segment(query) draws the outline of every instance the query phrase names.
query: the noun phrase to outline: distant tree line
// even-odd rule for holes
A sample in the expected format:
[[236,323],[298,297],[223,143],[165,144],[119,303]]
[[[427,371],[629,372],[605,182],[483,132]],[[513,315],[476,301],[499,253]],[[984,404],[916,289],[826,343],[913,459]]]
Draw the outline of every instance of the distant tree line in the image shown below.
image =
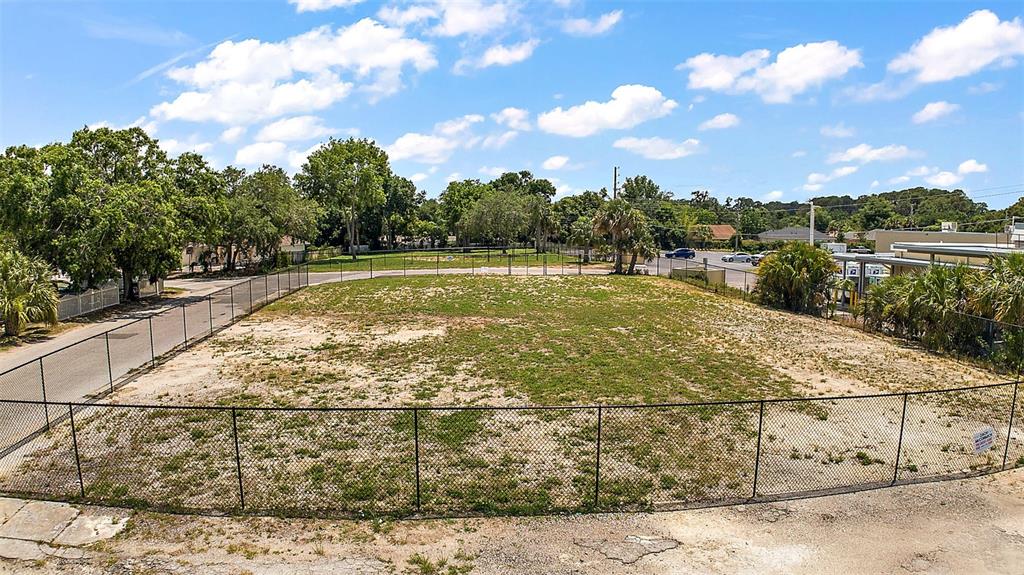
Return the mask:
[[[219,254],[227,271],[246,265],[274,265],[285,237],[317,245],[380,248],[482,244],[531,244],[541,251],[553,243],[575,246],[588,258],[596,252],[613,256],[616,271],[628,272],[659,248],[706,245],[711,239],[711,224],[732,224],[744,238],[770,229],[808,224],[807,204],[759,201],[743,197],[721,201],[704,191],[695,191],[687,198],[676,198],[645,175],[627,178],[613,199],[605,189],[586,191],[555,200],[555,185],[526,171],[504,173],[488,182],[472,179],[452,181],[432,200],[410,180],[393,173],[386,152],[369,139],[330,139],[317,148],[294,176],[271,164],[250,172],[236,167],[214,168],[199,154],[189,152],[172,159],[141,129],[81,129],[68,141],[38,147],[10,146],[0,158],[0,239],[6,247],[44,262],[66,275],[75,288],[95,287],[115,277],[160,279],[180,266],[182,250],[190,245],[202,248],[197,258],[202,266]],[[976,222],[1024,214],[1024,199],[1004,211],[991,211],[962,192],[914,188],[860,197],[832,196],[816,198],[816,229],[836,233],[885,227],[937,227],[940,221]],[[970,228],[990,231],[1001,226],[997,221]]]

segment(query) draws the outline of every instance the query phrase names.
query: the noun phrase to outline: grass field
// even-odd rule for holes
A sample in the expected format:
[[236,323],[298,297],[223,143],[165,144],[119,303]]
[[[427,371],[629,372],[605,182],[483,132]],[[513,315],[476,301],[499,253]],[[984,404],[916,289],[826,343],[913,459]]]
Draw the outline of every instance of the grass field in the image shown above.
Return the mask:
[[564,267],[576,267],[580,262],[579,256],[556,253],[538,253],[533,249],[516,248],[503,251],[497,250],[470,249],[466,251],[456,250],[425,250],[416,252],[360,254],[355,258],[343,255],[309,261],[309,271],[313,273],[322,272],[331,272],[342,273],[373,270],[378,271],[392,270],[455,269],[518,267],[538,267],[548,266],[553,270]]
[[[453,275],[434,277],[390,277],[314,286],[278,301],[141,377],[114,395],[114,402],[177,405],[235,406],[237,410],[87,407],[76,418],[86,495],[100,501],[190,509],[238,509],[240,474],[248,510],[303,513],[410,513],[419,499],[424,513],[530,513],[562,510],[644,508],[667,503],[734,500],[750,497],[759,422],[758,404],[567,409],[466,410],[431,407],[604,405],[724,401],[914,390],[995,382],[998,376],[827,321],[777,312],[659,277],[518,277]],[[890,481],[903,403],[897,397],[770,404],[764,411],[760,493],[774,493]],[[984,423],[1005,429],[1009,387],[938,400],[923,395],[907,407],[907,440],[900,459],[901,472],[911,477],[990,467],[998,462],[992,454],[972,455],[963,439]],[[78,488],[67,426],[57,426],[16,472],[16,480],[64,495]],[[389,407],[380,411],[298,411],[296,407]],[[599,421],[601,442],[600,490],[595,477]],[[237,464],[231,430],[239,437]]]

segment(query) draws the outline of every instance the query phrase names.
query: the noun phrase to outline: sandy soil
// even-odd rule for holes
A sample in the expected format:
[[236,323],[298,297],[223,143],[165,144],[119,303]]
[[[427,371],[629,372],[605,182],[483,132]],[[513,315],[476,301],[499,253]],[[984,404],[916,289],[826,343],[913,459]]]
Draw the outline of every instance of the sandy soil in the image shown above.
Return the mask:
[[[228,328],[211,339],[175,356],[173,360],[141,375],[118,391],[111,400],[122,403],[153,402],[187,404],[209,404],[225,397],[259,397],[262,405],[277,402],[294,406],[325,405],[365,406],[406,405],[418,402],[417,391],[430,387],[432,403],[447,405],[477,404],[502,405],[525,402],[508,394],[495,382],[467,374],[443,375],[433,365],[419,364],[410,369],[370,369],[361,358],[382,346],[399,345],[420,339],[442,337],[450,326],[415,323],[370,328],[335,318],[293,318],[276,316],[248,318]],[[339,360],[333,351],[341,350],[345,359]]]
[[934,354],[899,339],[869,333],[828,320],[778,311],[722,297],[711,300],[718,329],[742,342],[765,363],[810,387],[811,395],[852,395],[883,392],[899,392],[926,389],[940,389],[1012,381],[1012,377],[1002,376],[969,363]]
[[[133,573],[284,574],[471,573],[483,575],[516,573],[582,575],[604,573],[654,574],[725,573],[773,574],[878,573],[1019,573],[1024,561],[1024,470],[971,479],[916,485],[812,499],[664,513],[494,519],[375,522],[198,517],[137,513],[121,536],[93,547],[85,560],[50,560],[44,563],[0,562],[0,573]],[[429,571],[408,562],[415,555],[462,569],[455,571]]]
[[[233,325],[215,337],[179,355],[157,369],[142,374],[114,397],[114,401],[174,401],[178,403],[209,403],[235,393],[293,405],[337,405],[370,406],[408,404],[418,400],[417,391],[429,390],[429,401],[435,405],[474,404],[507,405],[526,402],[498,385],[462,370],[454,377],[442,374],[428,361],[409,370],[370,368],[364,358],[382,346],[397,345],[424,338],[438,338],[458,325],[420,318],[401,325],[367,327],[335,317],[294,317],[260,314]],[[959,387],[1007,381],[1006,377],[965,362],[933,354],[896,339],[862,332],[835,322],[776,311],[727,298],[710,296],[680,282],[666,282],[669,287],[693,291],[701,300],[702,311],[715,319],[706,336],[710,344],[743,349],[761,362],[803,384],[808,395],[850,395]],[[279,372],[269,383],[265,376],[271,372]]]

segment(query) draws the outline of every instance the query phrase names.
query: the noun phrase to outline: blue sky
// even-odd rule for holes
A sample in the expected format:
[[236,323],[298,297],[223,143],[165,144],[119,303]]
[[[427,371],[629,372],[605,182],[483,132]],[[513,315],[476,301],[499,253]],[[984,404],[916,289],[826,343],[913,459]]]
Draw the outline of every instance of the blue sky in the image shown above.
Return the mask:
[[1024,188],[1024,26],[1021,2],[810,3],[594,2],[443,1],[269,0],[242,2],[0,2],[1,79],[0,146],[67,140],[81,125],[144,126],[173,156],[189,148],[201,152],[217,166],[275,163],[295,172],[309,150],[330,135],[370,137],[388,150],[395,170],[435,197],[451,178],[489,178],[500,170],[527,169],[556,181],[560,195],[609,185],[615,164],[624,176],[647,174],[679,197],[704,188],[720,198],[744,196],[762,199],[803,200],[813,195],[866,193],[921,185],[964,190],[998,208],[1014,202]]

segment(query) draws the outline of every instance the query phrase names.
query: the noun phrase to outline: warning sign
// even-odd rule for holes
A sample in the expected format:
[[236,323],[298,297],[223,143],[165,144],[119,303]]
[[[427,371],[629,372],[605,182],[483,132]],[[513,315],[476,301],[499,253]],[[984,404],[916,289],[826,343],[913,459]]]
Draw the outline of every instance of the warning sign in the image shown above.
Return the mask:
[[993,447],[995,440],[995,434],[994,430],[991,426],[987,426],[973,434],[973,444],[975,456],[983,453]]

